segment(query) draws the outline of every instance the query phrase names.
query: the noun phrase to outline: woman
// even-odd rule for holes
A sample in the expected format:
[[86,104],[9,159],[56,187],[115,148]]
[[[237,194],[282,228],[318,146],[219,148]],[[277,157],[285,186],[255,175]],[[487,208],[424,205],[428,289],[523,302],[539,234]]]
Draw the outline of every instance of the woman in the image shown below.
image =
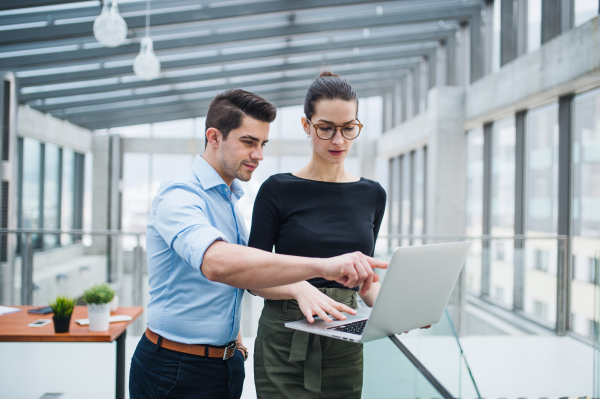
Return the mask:
[[[275,246],[276,253],[325,258],[356,251],[372,256],[385,208],[386,194],[379,183],[356,176],[345,169],[344,161],[363,126],[357,118],[358,101],[355,91],[346,80],[330,72],[324,72],[309,86],[304,105],[303,128],[311,142],[313,151],[311,160],[306,166],[292,174],[280,174],[272,176],[261,186],[255,202],[249,246],[269,251]],[[266,299],[255,343],[255,379],[258,398],[361,398],[363,363],[362,344],[351,343],[284,328],[284,323],[307,317],[311,323],[315,313],[328,321],[332,320],[320,308],[324,303],[328,313],[337,318],[344,318],[334,306],[334,300],[356,310],[358,287],[348,288],[338,283],[322,279],[314,279],[282,287],[251,291]],[[379,283],[375,282],[367,292],[361,292],[360,296],[368,306],[372,306],[379,290]],[[348,312],[352,309],[337,307]]]

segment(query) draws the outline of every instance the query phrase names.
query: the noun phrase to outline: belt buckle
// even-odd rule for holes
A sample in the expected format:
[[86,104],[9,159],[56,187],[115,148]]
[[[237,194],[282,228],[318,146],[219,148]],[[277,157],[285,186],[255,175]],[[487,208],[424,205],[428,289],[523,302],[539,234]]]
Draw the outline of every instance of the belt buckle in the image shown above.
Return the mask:
[[[228,358],[227,356],[228,354],[228,350],[231,349],[235,349],[236,345],[236,343],[234,340],[232,343],[224,348],[224,352],[223,359],[224,361],[229,359]],[[235,355],[235,352],[234,353]]]

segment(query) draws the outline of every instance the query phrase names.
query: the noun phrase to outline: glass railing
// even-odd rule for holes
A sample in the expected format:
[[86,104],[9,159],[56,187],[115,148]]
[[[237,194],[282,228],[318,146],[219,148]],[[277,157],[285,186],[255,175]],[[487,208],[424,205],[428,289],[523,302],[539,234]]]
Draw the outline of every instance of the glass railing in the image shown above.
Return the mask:
[[[595,285],[592,279],[590,248],[600,248],[600,240],[572,245],[568,237],[547,235],[495,236],[426,236],[392,235],[378,239],[376,255],[383,258],[391,256],[392,244],[416,245],[468,240],[472,243],[459,284],[463,289],[455,289],[449,304],[450,313],[461,336],[465,331],[464,314],[466,298],[476,298],[520,317],[526,320],[555,331],[560,335],[575,333],[592,339],[594,296]],[[569,258],[574,260],[569,263]]]
[[[475,379],[470,369],[448,312],[445,313],[440,322],[428,330],[418,330],[392,337],[388,340],[380,340],[369,342],[364,345],[364,373],[363,398],[400,398],[445,397],[474,399],[481,398]],[[397,353],[398,348],[404,356]]]
[[[452,302],[444,313],[440,321],[427,330],[415,330],[383,340],[369,342],[364,345],[364,373],[363,398],[417,398],[426,397],[481,398],[474,376],[470,369],[461,345],[459,336],[450,315],[456,309]],[[389,260],[393,250],[380,242],[382,250],[375,253],[378,258]],[[401,237],[405,244],[419,245],[426,240],[422,237]],[[381,278],[385,280],[385,271],[379,271]],[[403,355],[396,352],[399,348]],[[438,237],[435,241],[444,239]]]
[[594,291],[594,316],[595,320],[594,324],[593,343],[594,347],[593,364],[593,398],[600,398],[600,291],[598,288],[600,285],[600,251],[595,252],[593,270],[596,289]]
[[[0,229],[0,305],[30,305],[41,306],[46,305],[58,294],[81,298],[84,290],[95,284],[106,283],[115,289],[120,306],[146,306],[148,301],[147,278],[145,255],[145,233],[113,231],[56,230],[42,229]],[[146,317],[145,312],[130,328],[132,334],[140,335],[145,325]]]

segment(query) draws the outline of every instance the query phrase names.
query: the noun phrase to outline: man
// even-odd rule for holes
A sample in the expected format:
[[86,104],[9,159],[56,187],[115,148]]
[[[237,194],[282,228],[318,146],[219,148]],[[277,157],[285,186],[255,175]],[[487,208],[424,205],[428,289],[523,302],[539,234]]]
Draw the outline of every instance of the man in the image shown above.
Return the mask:
[[[242,297],[245,289],[256,289],[284,285],[316,277],[337,281],[349,287],[363,284],[363,291],[379,278],[372,271],[373,267],[386,268],[387,263],[356,253],[325,259],[284,256],[246,247],[248,234],[242,218],[234,206],[244,193],[238,181],[248,181],[263,157],[263,147],[267,143],[270,123],[275,119],[276,110],[273,104],[255,94],[240,90],[229,90],[218,95],[210,104],[206,121],[206,148],[202,157],[197,157],[189,172],[161,185],[153,201],[147,229],[147,254],[151,300],[148,306],[148,327],[133,355],[130,374],[130,395],[131,399],[150,398],[240,398],[244,377],[243,362],[247,354],[239,332]],[[326,317],[325,312],[343,320],[342,311],[354,314],[353,310],[322,295],[311,303],[305,312]]]

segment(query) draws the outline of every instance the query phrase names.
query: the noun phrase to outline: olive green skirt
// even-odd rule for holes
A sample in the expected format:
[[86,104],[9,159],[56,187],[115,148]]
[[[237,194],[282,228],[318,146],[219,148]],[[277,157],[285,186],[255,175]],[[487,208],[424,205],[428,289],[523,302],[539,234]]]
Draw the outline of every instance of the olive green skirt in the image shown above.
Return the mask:
[[[363,378],[363,345],[320,336],[286,328],[284,323],[305,318],[295,300],[276,301],[266,300],[259,323],[257,337],[255,342],[254,363],[255,382],[258,399],[271,399],[288,398],[292,399],[317,398],[360,398]],[[333,299],[355,309],[358,308],[356,292],[348,289],[330,288],[319,289]]]

